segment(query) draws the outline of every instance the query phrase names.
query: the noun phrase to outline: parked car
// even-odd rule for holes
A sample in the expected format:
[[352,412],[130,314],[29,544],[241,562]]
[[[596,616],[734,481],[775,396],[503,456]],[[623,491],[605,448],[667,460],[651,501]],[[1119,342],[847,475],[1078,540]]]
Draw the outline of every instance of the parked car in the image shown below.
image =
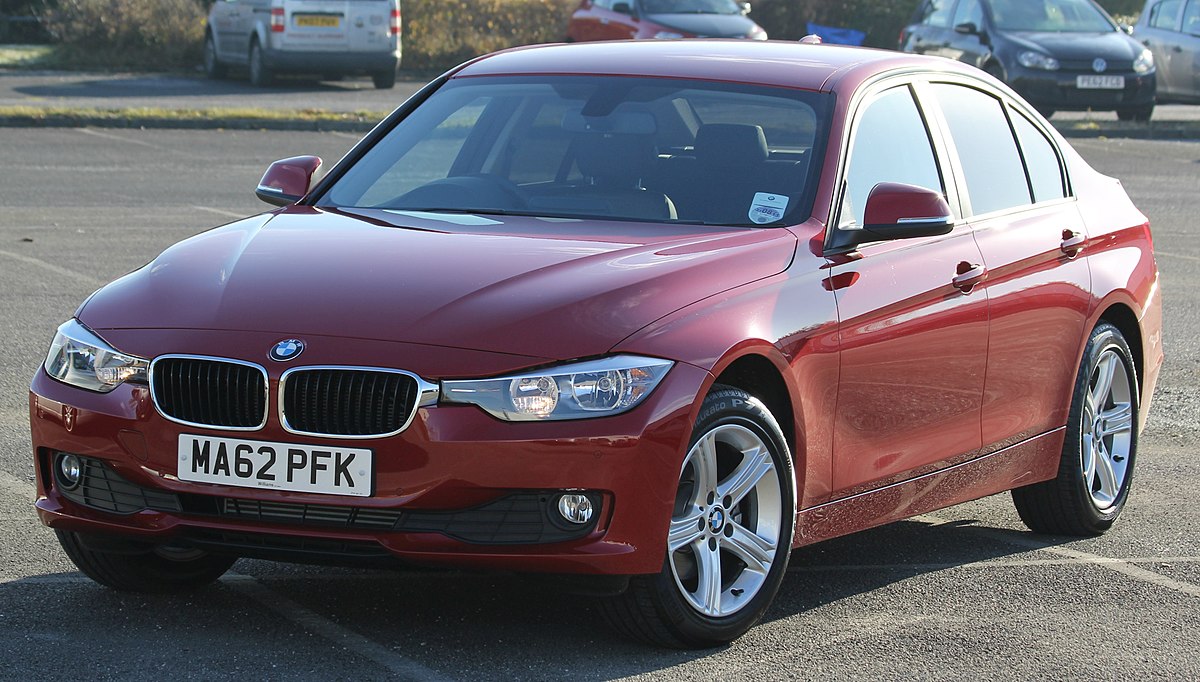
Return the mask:
[[708,37],[743,38],[757,40],[767,40],[767,32],[746,16],[750,13],[750,3],[731,0],[583,0],[568,23],[567,42],[650,38],[665,39]]
[[1146,5],[1134,29],[1134,37],[1142,42],[1153,54],[1157,67],[1157,102],[1200,103],[1200,0],[1149,0]]
[[1092,0],[923,0],[911,21],[901,33],[899,44],[901,51],[948,57],[974,65],[1008,84],[1048,118],[1057,110],[1115,110],[1121,120],[1150,120],[1155,104],[1155,62],[1151,52],[1135,40]]
[[57,332],[29,395],[39,515],[83,573],[119,591],[193,590],[219,578],[239,556],[342,563],[391,562],[574,575],[611,595],[602,611],[619,630],[662,645],[701,648],[733,640],[759,620],[778,591],[794,548],[1010,489],[1024,523],[1038,532],[1089,536],[1107,531],[1128,501],[1139,436],[1163,359],[1160,287],[1148,222],[1116,181],[1091,169],[1028,103],[975,68],[946,60],[837,46],[739,41],[633,41],[519,48],[473,61],[439,77],[383,121],[319,181],[320,158],[297,156],[270,165],[256,192],[279,209],[196,235],[93,294]]
[[370,75],[377,89],[393,88],[401,57],[401,0],[217,0],[210,9],[203,52],[205,72],[212,78],[225,78],[230,65],[248,68],[250,82],[257,86],[271,85],[278,73],[318,74],[328,79],[361,74]]

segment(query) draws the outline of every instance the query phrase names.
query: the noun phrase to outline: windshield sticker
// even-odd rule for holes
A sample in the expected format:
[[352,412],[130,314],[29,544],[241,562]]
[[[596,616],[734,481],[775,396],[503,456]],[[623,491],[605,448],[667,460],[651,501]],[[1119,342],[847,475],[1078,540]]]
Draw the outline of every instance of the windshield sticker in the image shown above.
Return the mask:
[[754,195],[748,215],[749,219],[756,224],[763,224],[778,221],[782,219],[790,198],[784,195],[758,192]]

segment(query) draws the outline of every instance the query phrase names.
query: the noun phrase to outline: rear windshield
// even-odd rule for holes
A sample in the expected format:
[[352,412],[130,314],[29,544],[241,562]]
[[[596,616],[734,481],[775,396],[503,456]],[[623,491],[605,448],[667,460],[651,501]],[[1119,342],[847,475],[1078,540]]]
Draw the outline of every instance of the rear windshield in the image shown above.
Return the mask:
[[1117,29],[1102,12],[1089,0],[991,0],[991,9],[996,27],[1002,30],[1041,32],[1078,32],[1082,33],[1109,32]]
[[651,78],[550,76],[534,78],[498,77],[460,78],[442,87],[341,174],[316,202],[318,206],[391,209],[415,211],[767,226],[797,223],[807,218],[828,104],[827,95],[785,89]]

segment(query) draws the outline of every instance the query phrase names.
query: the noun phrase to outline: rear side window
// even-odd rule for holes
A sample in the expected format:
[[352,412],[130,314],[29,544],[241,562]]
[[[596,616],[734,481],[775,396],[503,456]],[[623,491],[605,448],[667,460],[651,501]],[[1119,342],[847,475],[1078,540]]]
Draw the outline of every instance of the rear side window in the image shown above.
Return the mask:
[[887,90],[868,105],[856,124],[847,175],[847,183],[838,226],[850,228],[861,225],[866,201],[872,188],[879,183],[890,182],[910,184],[945,192],[932,149],[926,126],[907,85]]
[[998,99],[972,88],[948,84],[933,84],[932,89],[942,109],[961,163],[973,214],[982,214],[1027,205],[1031,200],[1024,167],[1003,107]]
[[1064,198],[1066,195],[1061,164],[1052,144],[1030,121],[1020,114],[1013,114],[1013,122],[1024,158],[1035,202]]

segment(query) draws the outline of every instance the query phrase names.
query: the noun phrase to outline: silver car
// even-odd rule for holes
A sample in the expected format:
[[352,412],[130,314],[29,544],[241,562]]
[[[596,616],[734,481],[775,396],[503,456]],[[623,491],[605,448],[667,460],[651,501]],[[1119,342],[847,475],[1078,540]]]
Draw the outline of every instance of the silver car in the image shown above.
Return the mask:
[[217,0],[210,11],[204,47],[204,67],[210,77],[223,78],[229,66],[245,66],[248,70],[253,85],[268,86],[279,72],[318,74],[330,79],[353,74],[371,75],[376,88],[393,88],[401,56],[401,17],[400,0]]
[[1148,0],[1134,29],[1134,37],[1152,51],[1157,68],[1157,98],[1159,102],[1200,103],[1200,0]]

